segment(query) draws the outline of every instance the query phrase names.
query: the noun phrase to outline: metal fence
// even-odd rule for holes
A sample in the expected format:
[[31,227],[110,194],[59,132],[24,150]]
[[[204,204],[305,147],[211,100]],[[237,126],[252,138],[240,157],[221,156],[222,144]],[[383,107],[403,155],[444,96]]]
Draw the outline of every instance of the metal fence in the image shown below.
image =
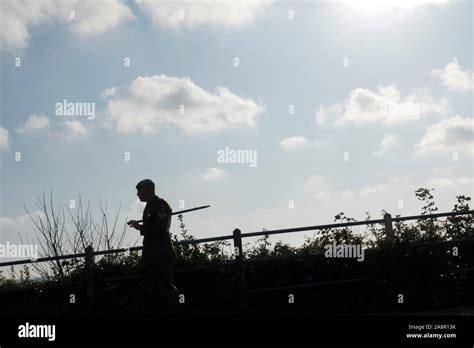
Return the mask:
[[[228,240],[233,240],[234,261],[214,265],[194,267],[186,269],[176,270],[175,273],[186,273],[207,268],[235,266],[236,272],[236,293],[239,298],[236,299],[243,309],[245,309],[245,296],[249,293],[255,293],[259,292],[281,290],[281,286],[276,288],[272,287],[259,289],[251,289],[247,290],[245,286],[245,270],[244,265],[249,262],[264,262],[267,260],[245,260],[244,256],[242,240],[244,238],[299,232],[311,231],[363,225],[384,224],[385,234],[385,239],[388,245],[393,245],[394,241],[394,234],[393,223],[403,221],[423,219],[433,219],[441,217],[446,217],[464,215],[474,215],[474,210],[467,210],[442,213],[397,217],[393,218],[390,214],[386,213],[383,219],[368,220],[291,228],[274,230],[268,230],[256,232],[242,233],[240,229],[235,229],[231,235],[182,241],[177,242],[176,245],[196,244],[214,242]],[[0,263],[0,267],[70,259],[75,258],[85,258],[86,283],[86,292],[91,301],[93,301],[95,284],[93,270],[94,258],[95,256],[142,250],[143,247],[122,248],[109,250],[98,251],[94,251],[92,246],[88,246],[83,253],[39,258],[35,260],[30,259],[7,262]],[[337,284],[345,284],[357,282],[370,281],[374,279],[367,277],[348,279],[334,281],[318,282],[303,284],[295,284],[289,287],[295,288],[302,287],[314,287]],[[138,275],[132,275],[103,279],[106,281],[115,281],[138,278]],[[215,294],[211,296],[221,296],[224,294]]]

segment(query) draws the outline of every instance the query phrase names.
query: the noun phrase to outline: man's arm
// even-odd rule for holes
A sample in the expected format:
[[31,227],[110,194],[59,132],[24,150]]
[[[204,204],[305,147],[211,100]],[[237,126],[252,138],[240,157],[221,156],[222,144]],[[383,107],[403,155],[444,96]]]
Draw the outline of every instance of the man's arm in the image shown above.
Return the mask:
[[146,236],[151,235],[158,233],[165,233],[168,228],[169,219],[171,218],[172,211],[168,204],[161,200],[160,202],[149,207],[150,218],[149,216],[140,227],[140,235]]

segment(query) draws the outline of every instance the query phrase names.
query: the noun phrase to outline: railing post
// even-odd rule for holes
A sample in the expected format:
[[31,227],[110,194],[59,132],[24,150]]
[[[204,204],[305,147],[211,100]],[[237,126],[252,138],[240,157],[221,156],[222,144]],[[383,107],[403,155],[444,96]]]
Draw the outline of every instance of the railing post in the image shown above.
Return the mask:
[[240,229],[235,229],[233,232],[234,252],[235,258],[237,262],[236,287],[237,300],[238,308],[241,313],[246,313],[246,295],[244,259],[241,233]]
[[94,276],[93,272],[94,258],[94,253],[93,255],[94,250],[92,246],[87,246],[85,250],[85,267],[86,289],[86,294],[88,301],[89,310],[92,311],[94,303],[95,295]]
[[394,233],[393,229],[392,218],[390,214],[388,213],[387,212],[384,216],[385,230],[386,238],[386,242],[390,245],[392,245],[394,242]]

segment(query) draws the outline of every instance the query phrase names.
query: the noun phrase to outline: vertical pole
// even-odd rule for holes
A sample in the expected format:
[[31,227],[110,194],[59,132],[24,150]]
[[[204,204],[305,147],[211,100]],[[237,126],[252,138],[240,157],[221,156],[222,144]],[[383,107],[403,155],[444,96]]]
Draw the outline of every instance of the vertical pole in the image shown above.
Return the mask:
[[87,246],[85,250],[85,265],[86,287],[86,295],[88,300],[89,310],[92,311],[93,309],[95,295],[94,280],[93,268],[94,262],[94,253],[93,255],[94,250],[92,246]]
[[392,218],[390,214],[388,213],[387,212],[384,216],[386,240],[389,245],[392,245],[394,242],[394,233],[393,229]]
[[234,252],[236,260],[243,260],[243,251],[242,242],[241,233],[240,229],[236,229],[233,231],[234,251]]
[[243,315],[246,311],[246,297],[245,276],[244,261],[241,232],[240,229],[236,229],[233,231],[234,253],[237,264],[236,285],[236,289],[238,308]]
[[394,240],[394,233],[393,229],[392,218],[390,214],[386,213],[384,216],[385,232],[385,237],[386,247],[381,249],[382,256],[383,256],[381,269],[380,278],[385,285],[384,290],[386,300],[383,300],[383,302],[388,301],[388,303],[394,303],[396,294],[394,290],[396,287],[396,277],[397,275],[395,271],[397,268],[397,258],[393,248]]

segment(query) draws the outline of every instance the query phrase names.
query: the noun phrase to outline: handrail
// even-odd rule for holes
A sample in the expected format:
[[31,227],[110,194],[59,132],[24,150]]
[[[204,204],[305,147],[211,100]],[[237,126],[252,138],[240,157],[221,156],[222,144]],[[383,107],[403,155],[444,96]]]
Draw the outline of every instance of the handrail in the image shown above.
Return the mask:
[[[240,234],[240,238],[262,236],[285,233],[302,232],[304,231],[317,230],[362,225],[367,225],[381,223],[385,223],[386,219],[378,219],[374,220],[355,221],[342,223],[318,225],[292,228],[243,233]],[[0,263],[0,267],[42,262],[53,261],[75,258],[85,257],[86,253],[81,253],[77,254],[71,254],[52,257],[46,257],[35,259],[37,260],[27,259]],[[410,216],[400,217],[398,216],[390,219],[394,222],[410,220],[442,217],[462,215],[474,214],[474,210],[468,210],[464,211],[460,211]],[[222,236],[188,240],[175,242],[176,245],[185,245],[219,241],[234,239],[235,235],[226,235]],[[92,252],[93,256],[135,251],[142,250],[142,246],[137,247],[121,248],[108,250],[96,251]]]

